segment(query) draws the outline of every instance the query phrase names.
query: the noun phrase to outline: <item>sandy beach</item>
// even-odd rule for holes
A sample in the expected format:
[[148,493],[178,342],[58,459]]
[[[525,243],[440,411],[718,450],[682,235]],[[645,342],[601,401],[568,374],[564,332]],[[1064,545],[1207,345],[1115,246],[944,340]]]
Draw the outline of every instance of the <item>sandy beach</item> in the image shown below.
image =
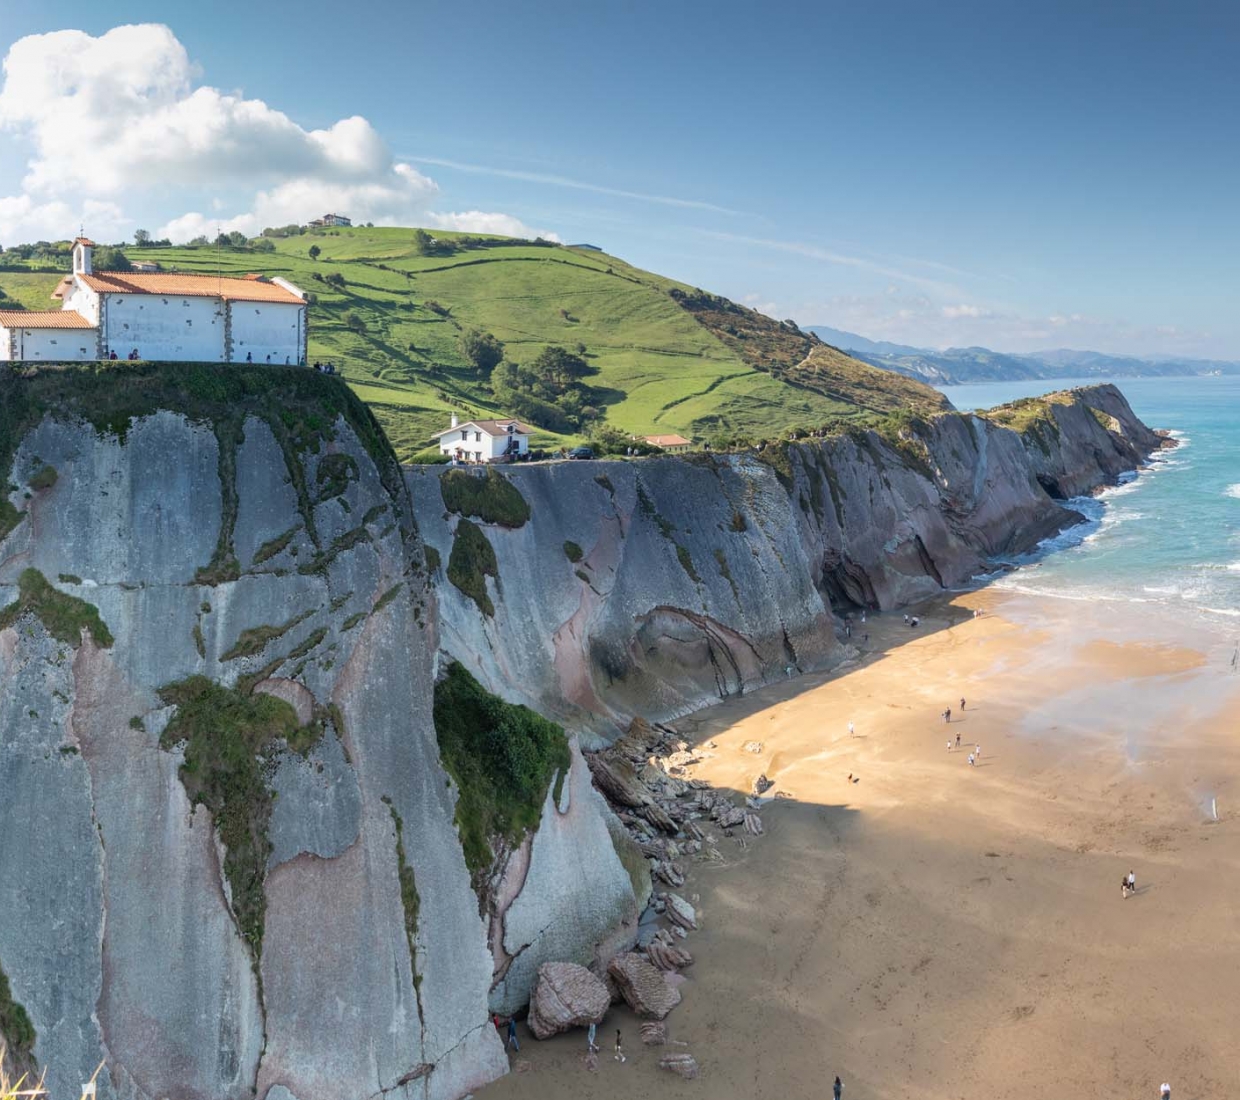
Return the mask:
[[[1147,614],[1139,608],[1030,597],[991,588],[927,606],[915,632],[898,613],[869,617],[869,645],[855,664],[829,675],[808,676],[722,704],[680,725],[702,759],[692,774],[745,793],[761,771],[776,782],[762,815],[767,833],[746,848],[725,839],[726,866],[696,864],[682,894],[698,902],[702,928],[687,941],[697,962],[685,972],[684,1001],[669,1017],[669,1033],[700,1061],[702,1076],[686,1082],[656,1068],[661,1049],[641,1047],[636,1018],[615,1006],[600,1029],[605,1051],[597,1074],[584,1068],[584,1031],[539,1044],[523,1029],[514,1073],[483,1092],[490,1098],[827,1097],[835,1073],[843,1077],[846,1098],[1154,1097],[1165,1080],[1178,1100],[1222,1097],[1240,1077],[1240,918],[1235,902],[1240,853],[1240,744],[1233,729],[1240,678],[1229,669],[1234,643],[1224,629]],[[610,1043],[621,1027],[629,1061],[613,1062]],[[1136,896],[1121,898],[1120,879],[1130,868],[1136,872]],[[967,764],[967,750],[981,744],[977,767]]]

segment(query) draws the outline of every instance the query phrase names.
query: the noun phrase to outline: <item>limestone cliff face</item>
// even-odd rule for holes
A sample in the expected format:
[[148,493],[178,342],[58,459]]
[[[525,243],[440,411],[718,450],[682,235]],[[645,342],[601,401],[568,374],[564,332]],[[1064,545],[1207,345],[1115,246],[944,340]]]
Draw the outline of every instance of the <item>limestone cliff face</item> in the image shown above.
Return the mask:
[[[54,1095],[70,1095],[106,1059],[101,1096],[132,1098],[351,1100],[371,1096],[456,1098],[508,1070],[487,1012],[497,965],[454,826],[456,792],[441,765],[431,714],[435,664],[435,614],[408,498],[398,476],[387,483],[348,421],[338,418],[320,449],[298,453],[296,477],[267,420],[248,417],[232,463],[222,462],[220,433],[169,410],[134,419],[122,438],[51,411],[19,440],[3,475],[18,522],[0,543],[0,610],[0,688],[0,967],[38,1034],[33,1050]],[[183,708],[166,702],[166,688],[196,676],[223,689],[217,710],[252,705],[266,692],[288,702],[310,744],[302,754],[277,741],[260,747],[258,802],[270,807],[262,826],[271,852],[255,868],[261,902],[237,896],[247,881],[231,869],[227,827],[193,799],[182,769],[193,746],[161,736]],[[555,943],[564,953],[635,927],[639,900],[609,834],[609,815],[577,754],[559,806],[547,805],[543,827],[526,844],[529,887],[573,910],[572,892],[588,884],[596,901]],[[506,944],[517,955],[536,917],[517,883]],[[235,578],[203,585],[200,569],[219,557],[222,524]],[[532,974],[506,960],[505,999],[523,1004]],[[103,626],[83,633],[78,617],[91,604]],[[212,715],[212,737],[229,722]]]
[[657,720],[685,714],[724,697],[800,671],[829,667],[851,652],[836,629],[837,612],[896,607],[969,580],[997,557],[1023,551],[1081,517],[1055,499],[1085,493],[1136,467],[1161,440],[1137,419],[1118,390],[1107,384],[1063,395],[1036,432],[1019,433],[981,416],[942,414],[894,441],[868,430],[760,454],[567,463],[513,468],[505,474],[529,504],[530,520],[516,529],[480,524],[496,555],[496,576],[484,579],[494,612],[488,615],[446,576],[460,517],[446,510],[440,488],[441,468],[417,468],[406,474],[425,541],[437,551],[442,566],[433,572],[443,650],[467,664],[491,689],[580,729],[588,743],[609,739],[635,715]]
[[[906,441],[862,433],[763,455],[552,464],[503,472],[530,508],[528,521],[506,527],[448,511],[437,468],[396,475],[357,416],[334,415],[304,438],[279,415],[239,418],[230,430],[169,406],[100,425],[27,400],[18,439],[1,439],[0,514],[0,968],[38,1035],[32,1051],[55,1095],[68,1095],[105,1059],[101,1096],[140,1100],[329,1100],[376,1096],[457,1098],[508,1068],[487,1013],[523,1006],[539,963],[554,959],[596,964],[631,944],[650,889],[649,870],[592,785],[581,755],[639,714],[654,721],[849,655],[835,614],[861,604],[888,608],[968,579],[994,555],[1022,550],[1075,517],[1057,501],[1129,470],[1157,443],[1110,386],[1065,398],[1036,440],[975,417],[939,416]],[[539,826],[493,867],[481,900],[474,893],[455,823],[457,791],[442,767],[431,714],[437,660],[458,659],[495,693],[561,721],[573,737],[571,772],[547,795]]]

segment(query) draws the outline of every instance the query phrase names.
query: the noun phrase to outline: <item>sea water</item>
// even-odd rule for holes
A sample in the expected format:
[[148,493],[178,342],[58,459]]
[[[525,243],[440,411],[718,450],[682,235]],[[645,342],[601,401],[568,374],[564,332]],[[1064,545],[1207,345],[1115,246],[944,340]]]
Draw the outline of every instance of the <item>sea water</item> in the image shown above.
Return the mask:
[[[1166,429],[1180,442],[1174,450],[1158,452],[1145,470],[1094,497],[1076,498],[1067,504],[1087,517],[1087,522],[1060,534],[1017,562],[1022,568],[995,581],[998,586],[1068,599],[1099,601],[1138,601],[1213,620],[1216,625],[1240,631],[1240,377],[1204,377],[1114,380],[1138,416],[1151,428]],[[1038,380],[942,387],[944,394],[963,412],[1097,380]]]

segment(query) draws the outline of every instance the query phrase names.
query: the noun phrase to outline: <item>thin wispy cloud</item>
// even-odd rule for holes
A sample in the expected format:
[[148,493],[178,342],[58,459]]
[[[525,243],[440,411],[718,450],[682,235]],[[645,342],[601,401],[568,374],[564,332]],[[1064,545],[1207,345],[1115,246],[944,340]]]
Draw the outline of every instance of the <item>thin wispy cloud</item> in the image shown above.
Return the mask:
[[526,171],[492,166],[469,164],[442,158],[412,156],[405,159],[413,162],[467,173],[548,185],[677,208],[697,210],[731,216],[741,215],[745,212],[703,201],[615,188],[553,174]]
[[714,239],[750,245],[797,255],[822,262],[866,271],[891,279],[918,286],[945,296],[959,298],[963,293],[961,289],[949,283],[933,279],[865,258],[849,255],[807,243],[755,237],[719,231],[699,230],[702,235]]

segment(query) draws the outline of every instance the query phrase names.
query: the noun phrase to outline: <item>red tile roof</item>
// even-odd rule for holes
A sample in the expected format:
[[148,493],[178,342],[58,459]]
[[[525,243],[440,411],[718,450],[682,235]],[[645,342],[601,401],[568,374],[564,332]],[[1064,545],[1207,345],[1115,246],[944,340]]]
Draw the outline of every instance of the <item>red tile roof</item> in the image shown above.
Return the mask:
[[77,276],[92,290],[103,293],[119,293],[193,297],[213,297],[231,300],[304,304],[304,300],[278,284],[243,278],[234,278],[195,274],[96,272]]
[[12,329],[94,329],[94,324],[77,312],[72,310],[38,311],[7,311],[0,311],[0,326]]
[[692,446],[691,441],[679,435],[673,434],[667,435],[654,435],[645,437],[645,442],[654,446],[663,448],[681,446]]

